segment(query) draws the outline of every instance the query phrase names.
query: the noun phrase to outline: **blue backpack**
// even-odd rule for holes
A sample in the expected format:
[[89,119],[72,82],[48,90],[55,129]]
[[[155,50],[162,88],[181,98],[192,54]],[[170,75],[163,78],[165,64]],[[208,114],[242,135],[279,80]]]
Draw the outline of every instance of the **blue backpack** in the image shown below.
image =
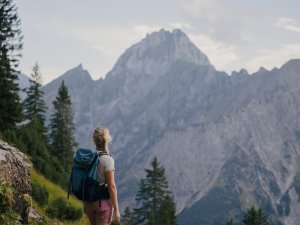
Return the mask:
[[107,155],[107,153],[99,152],[94,150],[86,149],[81,148],[76,151],[74,156],[73,165],[70,177],[68,195],[68,199],[71,191],[78,199],[83,201],[90,202],[96,201],[102,199],[109,199],[109,194],[108,189],[106,183],[101,185],[99,183],[97,180],[97,170],[99,162],[99,158],[103,155]]

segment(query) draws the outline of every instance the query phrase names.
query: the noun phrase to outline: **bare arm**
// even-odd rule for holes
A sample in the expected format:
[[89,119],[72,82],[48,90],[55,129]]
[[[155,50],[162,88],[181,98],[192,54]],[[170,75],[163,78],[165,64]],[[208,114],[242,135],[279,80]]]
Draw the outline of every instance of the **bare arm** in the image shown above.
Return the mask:
[[110,198],[112,202],[114,208],[115,220],[118,222],[120,222],[120,214],[118,205],[117,194],[117,190],[114,177],[114,171],[107,171],[105,174],[108,187],[109,195],[110,193]]

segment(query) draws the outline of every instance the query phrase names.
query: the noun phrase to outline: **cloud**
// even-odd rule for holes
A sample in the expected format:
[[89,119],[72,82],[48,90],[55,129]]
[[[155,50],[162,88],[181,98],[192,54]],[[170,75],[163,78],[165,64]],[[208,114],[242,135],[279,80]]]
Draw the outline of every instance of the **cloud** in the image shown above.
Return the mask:
[[259,56],[253,58],[246,63],[246,69],[247,69],[251,72],[255,72],[262,66],[270,70],[276,66],[277,67],[287,62],[288,60],[297,58],[300,59],[300,43],[294,43],[292,44],[288,44],[281,47],[280,49],[276,50],[264,50],[260,52]]
[[169,27],[175,29],[193,29],[191,25],[186,23],[175,22],[177,23],[172,23],[168,24]]
[[237,51],[237,47],[233,45],[228,45],[221,42],[215,40],[207,35],[203,34],[188,34],[192,42],[196,44],[198,48],[206,54],[209,58],[212,64],[218,69],[224,70],[230,73],[236,63],[239,59]]
[[155,31],[157,31],[163,28],[162,26],[156,25],[150,25],[140,24],[137,24],[133,25],[133,31],[141,35],[145,36],[147,34],[151,33]]
[[142,24],[133,24],[133,31],[137,33],[138,34],[145,36],[150,33],[161,30],[162,29],[170,30],[177,29],[183,29],[188,30],[192,29],[192,26],[190,24],[178,22],[173,22],[175,23],[161,24],[154,24],[150,25]]
[[289,31],[300,33],[300,26],[297,25],[297,21],[295,19],[289,18],[278,18],[277,22],[274,25],[277,27],[288,30]]
[[193,28],[199,32],[207,34],[215,39],[229,44],[240,45],[247,45],[249,41],[247,34],[259,27],[272,27],[272,18],[265,10],[258,8],[254,3],[253,6],[245,6],[242,2],[235,1],[235,3],[219,0],[186,0],[181,4],[179,6],[179,10],[181,11],[182,15]]
[[224,15],[224,8],[220,7],[216,0],[186,0],[181,6],[183,11],[188,17],[196,19],[202,18],[203,19],[210,22],[215,22],[219,20],[222,15]]

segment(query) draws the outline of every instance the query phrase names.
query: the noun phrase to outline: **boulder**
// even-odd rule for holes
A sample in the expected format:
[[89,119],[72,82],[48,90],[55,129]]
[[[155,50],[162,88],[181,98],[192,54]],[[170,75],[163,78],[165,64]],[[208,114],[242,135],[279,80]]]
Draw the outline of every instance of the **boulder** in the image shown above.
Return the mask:
[[30,174],[32,165],[28,157],[24,155],[21,151],[16,148],[11,146],[7,143],[1,140],[0,141],[0,178],[10,182],[15,191],[14,195],[14,199],[13,210],[18,213],[21,217],[23,223],[27,223],[28,219],[28,215],[31,204],[31,196],[30,198],[31,190],[31,185]]

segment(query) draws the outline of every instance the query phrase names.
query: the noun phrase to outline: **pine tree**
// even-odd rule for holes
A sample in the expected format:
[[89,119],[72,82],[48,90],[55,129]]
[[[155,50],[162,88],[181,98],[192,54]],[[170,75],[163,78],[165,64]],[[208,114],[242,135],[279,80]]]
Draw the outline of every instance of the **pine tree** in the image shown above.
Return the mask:
[[243,220],[243,223],[246,225],[269,225],[268,219],[266,215],[264,213],[262,209],[260,207],[257,211],[254,206],[248,210],[246,215],[245,216]]
[[19,88],[17,81],[18,79],[16,68],[17,68],[20,56],[21,56],[20,52],[22,48],[22,38],[20,27],[20,20],[17,14],[17,8],[12,2],[12,0],[0,0],[0,69],[0,132],[9,129],[14,129],[17,122],[20,122],[22,118],[22,105],[18,94]]
[[122,217],[122,224],[125,225],[134,225],[133,215],[129,207],[126,207],[124,211],[124,215]]
[[42,75],[41,75],[38,63],[37,62],[33,68],[33,71],[31,75],[30,84],[29,88],[26,89],[26,92],[27,96],[24,102],[24,106],[25,112],[24,111],[25,117],[25,118],[31,121],[34,118],[38,119],[43,126],[44,126],[45,120],[45,113],[47,108],[43,98],[43,91],[41,90],[42,84],[41,86]]
[[[47,108],[43,98],[43,92],[41,89],[41,79],[42,79],[38,64],[36,63],[34,67],[33,66],[33,71],[31,75],[30,84],[29,88],[26,89],[27,96],[24,102],[24,112],[25,118],[30,122],[19,129],[23,130],[20,132],[24,137],[24,142],[29,148],[29,152],[28,152],[31,156],[33,162],[36,162],[36,157],[42,157],[46,158],[47,153],[48,155],[49,141],[47,135],[47,129],[45,126],[45,113]],[[30,133],[26,135],[26,131]],[[34,166],[38,167],[37,165]]]
[[166,197],[163,201],[160,208],[160,214],[159,212],[158,223],[156,224],[173,225],[177,224],[176,221],[176,207],[175,203],[174,203],[172,198],[168,196],[166,196]]
[[233,218],[230,218],[226,223],[226,225],[234,225],[234,221]]
[[71,100],[66,86],[63,80],[58,91],[58,94],[56,98],[53,102],[54,107],[54,111],[51,117],[50,122],[50,131],[51,129],[50,135],[52,146],[53,155],[56,155],[62,164],[67,173],[70,169],[72,160],[73,152],[73,148],[76,144],[74,138],[74,129],[75,131],[73,120],[73,116],[71,104]]
[[[136,200],[138,207],[134,209],[134,218],[135,224],[144,225],[155,225],[176,224],[175,213],[175,204],[171,201],[169,197],[171,193],[168,188],[167,180],[165,174],[164,168],[160,167],[156,157],[152,160],[152,169],[146,169],[146,178],[141,180],[139,186],[139,190],[137,195]],[[161,221],[161,218],[164,218],[164,221]],[[167,209],[163,207],[168,207]]]

